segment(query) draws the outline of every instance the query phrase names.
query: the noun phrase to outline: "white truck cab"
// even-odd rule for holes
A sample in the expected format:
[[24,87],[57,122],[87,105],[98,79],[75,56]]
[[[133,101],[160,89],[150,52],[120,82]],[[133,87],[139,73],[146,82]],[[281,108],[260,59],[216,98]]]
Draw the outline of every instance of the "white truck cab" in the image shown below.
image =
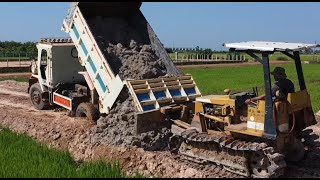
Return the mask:
[[[55,104],[63,107],[80,116],[85,116],[85,112],[81,112],[85,109],[89,109],[92,110],[91,114],[98,112],[92,103],[89,105],[91,94],[84,76],[81,72],[85,71],[83,66],[79,62],[77,51],[70,38],[44,38],[37,44],[38,54],[37,61],[32,63],[31,72],[32,70],[32,75],[29,81],[29,85],[28,92],[29,92],[31,101],[35,108],[40,109],[46,109]],[[78,106],[82,103],[87,105],[81,105],[79,111]],[[99,116],[95,115],[91,118],[96,118]]]

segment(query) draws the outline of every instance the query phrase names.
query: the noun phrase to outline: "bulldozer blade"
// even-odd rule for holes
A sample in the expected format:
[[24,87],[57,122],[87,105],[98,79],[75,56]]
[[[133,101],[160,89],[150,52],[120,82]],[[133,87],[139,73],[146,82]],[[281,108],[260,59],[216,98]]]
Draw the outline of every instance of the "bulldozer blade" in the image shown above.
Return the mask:
[[192,122],[191,123],[191,127],[197,128],[196,129],[200,132],[206,132],[206,130],[202,128],[204,126],[201,126],[201,122],[199,116],[197,115],[196,114],[193,118]]
[[138,135],[142,133],[145,133],[150,131],[154,131],[162,128],[166,126],[167,123],[165,123],[165,115],[163,114],[158,110],[151,110],[149,111],[141,112],[137,113],[137,119],[135,127],[136,129],[136,134]]
[[185,130],[185,129],[178,126],[174,124],[172,124],[171,129],[172,134],[179,136],[181,136],[182,132],[186,131]]

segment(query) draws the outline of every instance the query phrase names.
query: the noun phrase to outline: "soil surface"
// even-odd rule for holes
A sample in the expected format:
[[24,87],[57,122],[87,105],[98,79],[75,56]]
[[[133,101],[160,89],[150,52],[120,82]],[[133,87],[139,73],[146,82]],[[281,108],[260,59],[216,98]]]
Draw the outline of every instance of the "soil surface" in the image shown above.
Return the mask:
[[9,60],[11,61],[6,62],[8,61],[0,61],[0,68],[3,67],[29,67],[31,65],[31,61],[24,61],[18,62],[20,61],[15,61]]
[[[25,133],[42,143],[46,144],[50,147],[60,149],[68,149],[77,161],[100,159],[100,158],[112,161],[118,161],[123,169],[128,175],[132,175],[137,172],[142,173],[148,177],[242,177],[225,170],[219,166],[213,165],[199,165],[182,160],[177,156],[165,150],[161,151],[147,151],[134,145],[127,145],[123,146],[113,145],[107,141],[103,143],[97,141],[97,136],[98,132],[93,133],[93,129],[98,128],[99,125],[92,124],[82,118],[68,117],[66,111],[59,109],[41,111],[34,109],[29,101],[29,95],[26,93],[28,84],[14,81],[0,81],[0,126],[9,128],[13,131],[20,133]],[[313,144],[312,148],[303,161],[296,164],[289,164],[286,173],[283,177],[320,177],[320,148],[318,135],[320,134],[320,127],[318,122],[318,124],[308,128],[313,130],[313,134],[317,140]],[[317,116],[319,122],[320,118]]]

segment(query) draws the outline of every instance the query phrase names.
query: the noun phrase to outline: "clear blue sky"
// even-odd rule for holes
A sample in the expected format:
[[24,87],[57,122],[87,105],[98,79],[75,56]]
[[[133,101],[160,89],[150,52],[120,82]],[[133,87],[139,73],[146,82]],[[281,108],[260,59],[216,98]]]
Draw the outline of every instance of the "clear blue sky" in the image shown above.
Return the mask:
[[[162,42],[167,47],[194,47],[199,46],[203,48],[210,48],[221,51],[223,42],[233,42],[255,40],[280,41],[293,42],[320,43],[320,2],[298,3],[292,2],[270,3],[254,2],[246,3],[242,2],[236,3],[227,2],[223,3],[211,2],[147,2],[142,5],[141,10],[155,31]],[[37,41],[42,37],[67,37],[69,36],[60,30],[62,22],[66,14],[69,7],[69,2],[0,2],[0,41],[10,40],[21,41]]]

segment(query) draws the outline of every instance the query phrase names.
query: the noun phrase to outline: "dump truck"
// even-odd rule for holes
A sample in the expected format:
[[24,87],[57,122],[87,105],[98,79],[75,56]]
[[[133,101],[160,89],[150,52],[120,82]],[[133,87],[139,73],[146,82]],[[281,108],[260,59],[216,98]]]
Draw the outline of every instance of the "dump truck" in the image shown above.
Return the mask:
[[[76,116],[83,117],[93,120],[97,120],[100,115],[105,115],[109,113],[117,99],[121,97],[121,93],[125,88],[133,98],[138,112],[142,112],[138,117],[137,127],[144,128],[145,124],[143,113],[145,111],[153,111],[158,112],[161,107],[173,103],[179,103],[190,102],[201,95],[191,75],[183,75],[174,65],[162,44],[140,10],[141,2],[130,2],[126,3],[120,2],[99,2],[95,3],[79,2],[73,2],[63,23],[61,30],[69,34],[71,38],[42,38],[37,45],[38,51],[38,55],[37,62],[33,63],[32,70],[32,75],[29,81],[29,86],[28,90],[32,104],[37,109],[47,109],[55,105],[68,109],[70,113]],[[111,42],[117,46],[132,46],[132,40],[143,45],[139,54],[145,57],[148,52],[154,53],[164,67],[165,71],[164,76],[158,78],[146,79],[136,79],[121,77],[119,71],[123,62],[115,60],[110,52],[104,50]],[[134,47],[132,51],[127,52],[126,56],[132,56],[136,49]],[[131,64],[130,60],[127,60],[130,69],[140,64]],[[117,23],[121,25],[120,30],[115,27]],[[137,128],[137,132],[145,131],[148,129],[140,130]],[[97,29],[104,28],[102,33]],[[128,51],[129,47],[122,50]],[[132,32],[127,32],[129,28]],[[156,73],[153,77],[158,77]],[[146,61],[141,64],[149,63]],[[126,24],[124,28],[122,24]],[[137,74],[140,72],[133,72]]]

